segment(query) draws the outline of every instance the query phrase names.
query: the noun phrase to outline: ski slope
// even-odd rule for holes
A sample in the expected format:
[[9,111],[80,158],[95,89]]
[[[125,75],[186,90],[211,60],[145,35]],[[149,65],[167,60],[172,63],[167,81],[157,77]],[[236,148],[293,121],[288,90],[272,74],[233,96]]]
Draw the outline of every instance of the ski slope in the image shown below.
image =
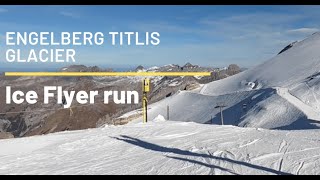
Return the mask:
[[[191,121],[201,123],[221,124],[219,109],[213,108],[220,104],[226,105],[224,112],[224,118],[225,124],[246,127],[252,127],[270,129],[295,130],[306,129],[316,129],[320,127],[320,53],[320,33],[316,33],[308,38],[300,42],[294,44],[293,47],[256,67],[230,77],[217,81],[206,84],[197,91],[191,92],[180,92],[171,97],[150,106],[149,112],[151,120],[160,114],[167,119],[167,105],[170,109],[170,119],[178,121]],[[135,121],[141,122],[142,118]]]
[[[169,106],[169,120],[174,121],[194,122],[201,123],[221,125],[220,111],[214,107],[222,102],[228,106],[223,110],[224,124],[229,125],[234,125],[244,127],[250,127],[270,129],[296,130],[299,129],[315,129],[320,126],[319,122],[308,118],[318,118],[315,111],[311,110],[304,103],[294,104],[287,100],[291,98],[279,96],[277,89],[271,88],[265,89],[239,92],[217,96],[211,96],[182,91],[173,96],[156,103],[152,104],[148,107],[148,115],[149,119],[153,119],[160,115],[167,119],[167,106]],[[136,113],[141,113],[140,110],[123,115],[123,117],[127,117]],[[142,116],[131,123],[142,122]],[[243,110],[243,104],[247,104],[247,108]]]
[[295,43],[293,47],[288,50],[261,64],[255,67],[238,74],[225,79],[224,79],[210,83],[203,87],[201,91],[202,94],[211,95],[219,95],[238,91],[251,90],[253,89],[251,84],[253,83],[256,85],[255,89],[258,89],[274,87],[286,87],[290,89],[299,84],[304,84],[307,78],[320,72],[320,54],[319,50],[320,46],[320,33],[316,33],[301,42]]
[[0,174],[206,174],[309,174],[320,174],[320,141],[319,130],[284,131],[268,130],[227,126],[220,126],[200,124],[191,122],[181,122],[165,121],[159,116],[155,122],[132,124],[121,126],[108,126],[101,128],[69,132],[63,132],[40,136],[4,140],[0,140]]
[[300,109],[307,117],[309,119],[311,119],[320,120],[320,113],[316,111],[316,110],[309,106],[304,103],[296,97],[291,94],[287,88],[275,88],[277,89],[277,93],[283,98],[285,99],[296,107]]

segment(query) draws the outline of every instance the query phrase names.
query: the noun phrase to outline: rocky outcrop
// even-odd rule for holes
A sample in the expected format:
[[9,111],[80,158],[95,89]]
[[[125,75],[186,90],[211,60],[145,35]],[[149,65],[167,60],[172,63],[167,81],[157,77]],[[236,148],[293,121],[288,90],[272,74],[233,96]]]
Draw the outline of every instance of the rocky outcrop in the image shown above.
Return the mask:
[[235,64],[232,64],[228,66],[227,70],[227,74],[230,76],[234,75],[240,72],[241,72],[241,70],[239,66]]
[[297,41],[296,41],[292,43],[291,43],[281,50],[278,54],[278,55],[286,51],[292,47],[293,47],[296,42],[297,44]]

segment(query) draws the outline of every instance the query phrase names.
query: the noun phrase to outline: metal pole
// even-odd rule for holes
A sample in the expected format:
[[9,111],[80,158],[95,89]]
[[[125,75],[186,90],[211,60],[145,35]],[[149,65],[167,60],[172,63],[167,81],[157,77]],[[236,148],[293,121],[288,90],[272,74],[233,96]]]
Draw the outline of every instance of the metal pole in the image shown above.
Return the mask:
[[225,105],[223,105],[219,103],[216,107],[215,105],[215,108],[219,108],[220,110],[220,114],[221,124],[224,125],[223,111],[223,109],[222,108],[227,106]]
[[145,114],[146,112],[145,117],[146,118],[145,121],[147,124],[148,120],[148,107],[147,109],[148,105],[147,96],[146,94],[145,105]]
[[223,115],[222,111],[222,107],[220,107],[221,121],[222,125],[224,125]]
[[145,118],[146,120],[145,116],[146,112],[145,114],[145,100],[144,95],[143,93],[142,104],[142,111],[143,115],[142,113],[143,117],[143,123],[145,123]]
[[167,120],[169,120],[169,106],[167,106]]

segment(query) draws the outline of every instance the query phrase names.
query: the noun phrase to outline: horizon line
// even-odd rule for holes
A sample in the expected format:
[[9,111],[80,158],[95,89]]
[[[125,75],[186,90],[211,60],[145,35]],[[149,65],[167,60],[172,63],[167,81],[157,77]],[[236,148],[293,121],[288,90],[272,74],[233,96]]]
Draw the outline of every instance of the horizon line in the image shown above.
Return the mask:
[[48,76],[52,77],[63,76],[72,76],[76,77],[83,76],[211,76],[211,72],[5,72],[5,76]]

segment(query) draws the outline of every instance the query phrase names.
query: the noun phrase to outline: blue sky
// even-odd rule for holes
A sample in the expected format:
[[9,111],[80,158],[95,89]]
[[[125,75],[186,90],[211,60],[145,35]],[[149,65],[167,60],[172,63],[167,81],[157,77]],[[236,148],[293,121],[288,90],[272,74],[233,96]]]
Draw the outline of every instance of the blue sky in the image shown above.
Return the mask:
[[[156,31],[161,34],[161,43],[157,46],[123,46],[83,47],[77,48],[77,64],[112,66],[135,66],[141,64],[145,66],[172,64],[170,63],[183,65],[187,62],[208,66],[222,67],[232,63],[236,63],[243,67],[251,67],[271,58],[277,54],[284,46],[296,40],[301,40],[320,29],[320,6],[192,6],[187,6],[0,6],[0,54],[2,58],[0,65],[4,66],[8,65],[5,61],[5,53],[4,36],[6,31],[28,32],[33,31],[51,31],[55,32],[70,31],[87,31],[96,32],[123,31],[151,32]],[[50,66],[53,64],[37,64],[37,66]]]

